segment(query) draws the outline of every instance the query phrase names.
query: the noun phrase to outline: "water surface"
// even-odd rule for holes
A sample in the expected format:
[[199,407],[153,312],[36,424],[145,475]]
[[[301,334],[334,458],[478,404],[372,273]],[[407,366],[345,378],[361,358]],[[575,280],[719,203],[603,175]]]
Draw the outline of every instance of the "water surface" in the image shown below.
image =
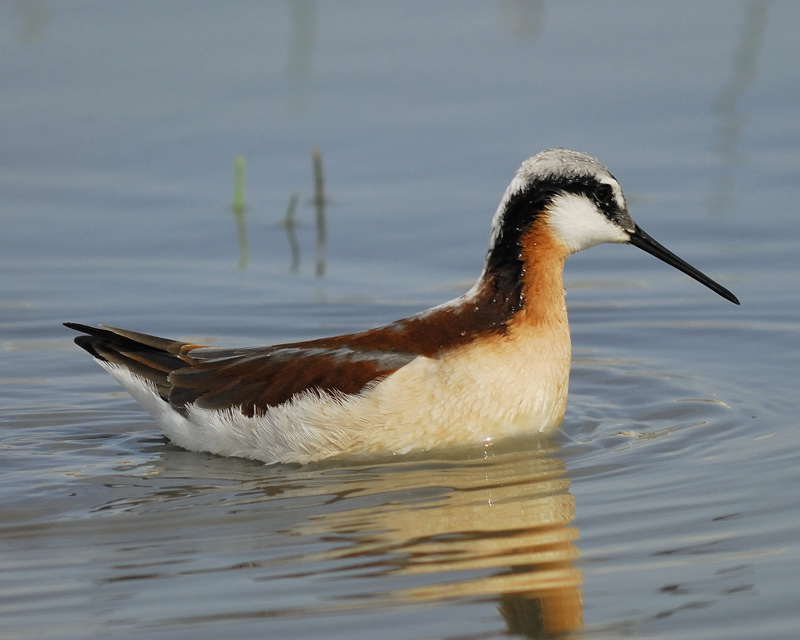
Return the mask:
[[[790,2],[606,3],[503,2],[384,5],[298,2],[280,4],[48,3],[13,3],[0,10],[3,66],[0,231],[0,636],[11,638],[212,638],[224,637],[414,638],[576,637],[586,638],[796,638],[800,522],[797,380],[800,348],[798,264],[800,157],[797,8]],[[103,323],[212,344],[266,344],[365,329],[461,294],[480,270],[492,212],[521,160],[550,146],[570,146],[600,157],[621,181],[635,219],[654,237],[737,293],[739,308],[631,247],[599,247],[569,260],[566,275],[574,351],[570,401],[562,431],[555,435],[391,460],[300,467],[274,466],[183,451],[165,441],[152,421],[75,345],[61,321]],[[322,151],[328,236],[320,243],[313,204],[311,148]],[[246,159],[245,211],[238,221],[232,209],[236,155]],[[283,222],[292,196],[297,197],[295,237]]]

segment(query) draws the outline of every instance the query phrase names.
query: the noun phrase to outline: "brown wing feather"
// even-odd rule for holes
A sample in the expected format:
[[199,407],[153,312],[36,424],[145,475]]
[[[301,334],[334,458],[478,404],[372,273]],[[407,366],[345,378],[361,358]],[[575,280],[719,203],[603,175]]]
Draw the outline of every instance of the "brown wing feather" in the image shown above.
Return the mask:
[[206,408],[240,407],[249,416],[289,400],[293,395],[307,390],[336,391],[348,394],[358,393],[368,384],[392,373],[420,355],[432,357],[471,341],[488,332],[503,333],[515,299],[512,285],[496,279],[488,279],[474,296],[460,305],[448,305],[368,331],[297,343],[255,348],[232,349],[208,347],[110,327],[97,328],[73,323],[64,323],[69,327],[86,334],[75,339],[76,343],[96,357],[123,366],[155,383],[160,395],[180,412],[191,402]]
[[64,323],[70,328],[87,334],[75,338],[76,343],[97,358],[126,367],[134,373],[154,382],[160,395],[178,410],[183,411],[186,405],[193,402],[204,408],[240,407],[245,414],[252,415],[284,402],[296,394],[309,389],[356,394],[372,381],[388,375],[414,358],[417,354],[399,353],[383,350],[352,350],[335,338],[329,350],[321,340],[312,342],[261,348],[227,349],[207,347],[109,327],[98,328],[74,323]]
[[199,349],[191,354],[192,366],[174,371],[169,378],[172,385],[169,400],[173,405],[194,402],[201,408],[222,408],[237,406],[247,415],[262,412],[268,407],[283,403],[297,393],[310,389],[321,391],[337,391],[347,394],[359,393],[369,383],[390,374],[414,358],[416,354],[399,354],[382,351],[352,351],[345,348],[303,348],[302,344],[292,346],[238,350],[236,356],[227,356],[225,350]]

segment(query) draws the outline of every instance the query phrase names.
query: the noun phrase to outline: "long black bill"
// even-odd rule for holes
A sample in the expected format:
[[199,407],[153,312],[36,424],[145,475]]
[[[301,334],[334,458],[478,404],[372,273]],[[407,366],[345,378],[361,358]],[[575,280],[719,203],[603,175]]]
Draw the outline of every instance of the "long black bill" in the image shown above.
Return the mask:
[[664,247],[636,225],[634,231],[630,237],[629,243],[641,249],[657,258],[681,271],[731,302],[738,305],[739,301],[734,294],[695,268]]

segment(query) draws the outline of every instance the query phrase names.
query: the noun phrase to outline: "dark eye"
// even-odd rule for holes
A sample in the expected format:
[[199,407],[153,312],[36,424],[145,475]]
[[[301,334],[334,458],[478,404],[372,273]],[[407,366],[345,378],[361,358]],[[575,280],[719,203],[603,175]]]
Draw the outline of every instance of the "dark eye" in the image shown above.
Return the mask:
[[611,186],[607,184],[600,184],[597,188],[596,192],[596,196],[598,203],[608,206],[608,205],[612,204],[613,198],[613,190]]

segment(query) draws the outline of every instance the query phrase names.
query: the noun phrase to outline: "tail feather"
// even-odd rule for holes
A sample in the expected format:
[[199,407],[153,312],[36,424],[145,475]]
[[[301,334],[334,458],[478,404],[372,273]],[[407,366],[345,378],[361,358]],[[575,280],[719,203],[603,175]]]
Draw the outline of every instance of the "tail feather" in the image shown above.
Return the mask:
[[171,387],[168,377],[173,371],[189,366],[188,362],[180,357],[180,354],[198,346],[140,333],[108,327],[100,328],[69,322],[64,325],[84,334],[75,338],[75,343],[98,359],[125,367],[133,373],[153,382],[162,398],[168,400]]

